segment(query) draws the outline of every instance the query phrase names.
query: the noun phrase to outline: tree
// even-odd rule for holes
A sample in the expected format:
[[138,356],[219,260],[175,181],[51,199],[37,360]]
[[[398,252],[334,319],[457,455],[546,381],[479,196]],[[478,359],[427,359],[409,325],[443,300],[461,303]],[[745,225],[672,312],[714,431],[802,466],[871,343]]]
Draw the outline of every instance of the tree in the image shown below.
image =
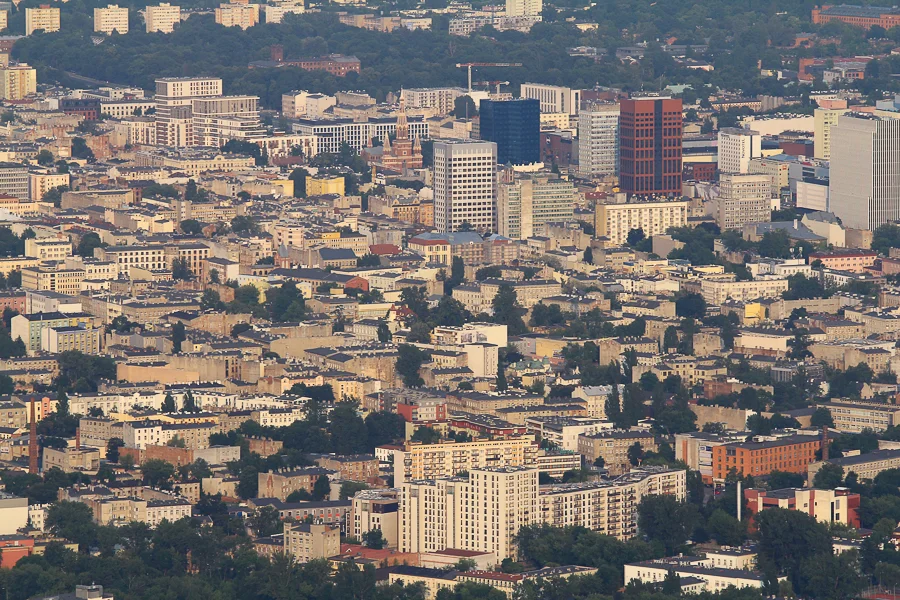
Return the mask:
[[671,495],[651,495],[645,496],[638,507],[638,529],[651,540],[656,540],[664,545],[667,554],[673,554],[689,537],[700,520],[699,512],[695,505],[681,502]]
[[93,516],[91,508],[86,504],[79,502],[62,501],[53,504],[48,510],[45,522],[45,528],[55,535],[79,544],[79,549],[83,549],[82,552],[87,552],[96,541],[97,529],[93,522]]
[[179,321],[172,326],[172,333],[173,353],[177,354],[181,352],[183,342],[186,341],[185,326],[183,322]]
[[425,286],[420,287],[408,287],[401,290],[401,304],[407,308],[416,315],[419,319],[424,321],[428,318],[429,312],[428,303]]
[[440,433],[430,427],[424,426],[418,427],[410,438],[410,441],[419,442],[426,444],[434,444],[439,442],[441,438]]
[[467,119],[476,116],[478,113],[474,100],[468,95],[456,97],[454,104],[453,114],[456,118]]
[[255,532],[257,536],[264,537],[273,535],[283,530],[283,527],[278,510],[271,506],[263,506],[257,510],[255,514],[248,520],[249,527]]
[[173,465],[165,460],[157,459],[150,459],[141,464],[141,471],[144,483],[152,487],[163,488],[168,488],[172,477],[175,471]]
[[352,498],[359,492],[368,489],[368,485],[362,482],[346,481],[341,484],[339,495],[339,500],[344,500]]
[[417,321],[410,326],[410,330],[406,337],[407,341],[414,343],[418,343],[427,344],[431,343],[431,334],[432,330],[428,323],[421,321]]
[[176,280],[188,280],[192,279],[193,275],[186,257],[185,259],[180,257],[173,260],[172,269],[172,278]]
[[38,153],[36,157],[36,161],[39,165],[46,166],[50,166],[54,164],[55,158],[52,152],[45,149],[41,149]]
[[844,478],[844,469],[839,465],[831,463],[824,463],[815,474],[813,481],[814,488],[833,489],[841,486]]
[[309,175],[309,173],[306,169],[300,168],[294,168],[289,177],[289,179],[294,182],[294,196],[297,198],[306,198],[306,179]]
[[702,295],[695,293],[688,293],[676,299],[676,315],[685,318],[692,318],[696,320],[702,319],[706,313],[706,303]]
[[320,475],[315,482],[311,495],[313,500],[320,501],[330,497],[331,485],[330,481],[326,475]]
[[81,237],[76,251],[78,255],[87,258],[94,258],[94,249],[100,247],[105,247],[108,245],[102,241],[97,233],[93,232],[89,232]]
[[813,354],[808,349],[812,342],[807,329],[802,328],[800,329],[795,329],[793,338],[787,341],[787,345],[791,347],[787,354],[789,358],[801,360]]
[[818,428],[825,427],[834,427],[834,421],[830,410],[824,407],[818,407],[811,417],[810,422],[811,426]]
[[716,509],[710,516],[705,527],[709,533],[720,545],[735,546],[740,546],[747,538],[746,525],[721,509]]
[[177,411],[176,404],[171,392],[167,392],[165,396],[164,400],[161,406],[161,411],[164,413],[173,413]]
[[367,254],[357,259],[357,267],[378,267],[381,265],[380,256],[370,253]]
[[777,508],[769,508],[758,513],[754,517],[759,537],[758,550],[758,559],[761,570],[767,573],[785,572],[797,588],[799,578],[800,567],[803,560],[809,557],[823,558],[832,554],[832,538],[827,526],[819,522],[813,517],[800,511]]
[[627,449],[627,455],[628,459],[632,466],[639,466],[645,454],[642,446],[640,442],[636,442]]
[[627,237],[627,244],[633,247],[637,245],[645,239],[646,237],[645,233],[642,228],[638,228],[629,230]]
[[671,349],[677,348],[679,344],[679,340],[678,331],[674,326],[670,326],[666,328],[664,333],[663,346],[663,350],[667,351]]
[[509,285],[504,283],[499,286],[497,292],[492,300],[493,316],[493,321],[500,324],[507,324],[508,335],[520,335],[527,332],[527,328],[522,318],[523,310],[518,305],[517,292]]
[[589,245],[584,251],[582,260],[587,264],[593,264],[593,254],[592,249]]
[[[217,309],[222,306],[221,298],[218,292],[213,289],[207,289],[202,293],[200,304],[201,310],[206,310]],[[217,275],[217,271],[213,269],[212,273]]]
[[472,315],[460,301],[450,296],[444,296],[442,297],[432,315],[432,318],[437,326],[451,326],[458,327],[472,320]]
[[367,430],[367,434],[368,442],[370,447],[376,447],[381,445],[388,444],[405,437],[405,427],[406,423],[403,417],[395,413],[380,411],[373,411],[366,416],[365,423]]
[[117,463],[119,462],[119,448],[126,446],[123,439],[116,437],[108,439],[106,450],[106,457],[107,461]]
[[186,234],[191,235],[198,235],[202,233],[203,225],[198,221],[194,219],[185,219],[180,222],[180,227],[182,231]]
[[419,370],[428,356],[427,352],[408,344],[400,344],[398,347],[398,357],[396,365],[396,371],[401,376],[404,386],[409,387],[420,387],[424,385],[424,381],[419,374]]
[[365,545],[369,548],[377,550],[383,549],[386,543],[383,533],[381,529],[375,528],[364,533],[362,537]]
[[236,233],[244,233],[250,235],[256,235],[259,231],[259,227],[255,219],[250,216],[239,215],[233,218],[231,222],[231,229]]
[[392,339],[392,334],[386,322],[382,320],[378,323],[377,333],[377,337],[379,342],[384,343],[389,343]]
[[189,413],[199,412],[199,407],[196,402],[191,391],[192,390],[187,390],[184,395],[183,399],[182,412]]
[[801,488],[804,484],[804,477],[797,473],[793,473],[775,470],[770,473],[768,477],[768,485],[770,489],[774,490],[792,488]]

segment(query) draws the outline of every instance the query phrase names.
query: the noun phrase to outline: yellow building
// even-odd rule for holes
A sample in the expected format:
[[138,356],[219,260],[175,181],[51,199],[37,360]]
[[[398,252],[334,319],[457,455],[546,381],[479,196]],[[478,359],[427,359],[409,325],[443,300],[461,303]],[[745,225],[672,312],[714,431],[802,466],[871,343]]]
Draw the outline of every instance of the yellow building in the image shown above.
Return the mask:
[[60,9],[57,7],[51,7],[48,5],[42,5],[37,8],[26,8],[26,36],[31,35],[34,31],[43,30],[45,33],[56,32],[60,30]]
[[94,31],[109,34],[116,32],[120,34],[126,34],[129,30],[129,15],[127,7],[121,7],[111,4],[104,8],[98,7],[94,7]]
[[144,13],[144,17],[147,33],[157,32],[166,33],[170,33],[174,30],[174,26],[181,21],[181,6],[173,6],[168,3],[161,3],[157,6],[147,6]]
[[69,186],[70,182],[70,175],[67,173],[29,173],[29,191],[30,199],[36,201],[40,201],[47,192],[57,187],[65,186]]
[[224,3],[215,9],[215,19],[217,23],[226,27],[231,27],[235,26],[245,30],[255,25],[259,22],[259,4],[252,4]]
[[316,175],[316,176],[306,176],[306,192],[307,196],[313,196],[331,194],[345,195],[345,179],[341,176]]
[[595,208],[595,225],[596,237],[608,237],[611,244],[618,246],[626,242],[630,230],[641,229],[646,237],[663,234],[671,227],[686,226],[689,202],[685,200],[657,200],[633,202],[624,202],[624,194],[616,196],[616,203],[598,203]]
[[17,100],[22,99],[31,94],[36,93],[36,70],[26,64],[22,63],[17,65],[13,65],[0,69],[0,99],[7,100]]

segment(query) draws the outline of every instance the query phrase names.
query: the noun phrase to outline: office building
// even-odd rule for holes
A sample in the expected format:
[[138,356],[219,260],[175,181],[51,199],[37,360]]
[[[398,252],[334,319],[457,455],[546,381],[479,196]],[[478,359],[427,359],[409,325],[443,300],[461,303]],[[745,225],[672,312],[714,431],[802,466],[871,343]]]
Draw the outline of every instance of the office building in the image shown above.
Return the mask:
[[[576,90],[566,87],[533,83],[522,83],[520,89],[520,97],[524,99],[535,99],[540,102],[540,113],[550,113],[574,115],[579,113],[581,90]],[[540,0],[537,0],[537,5],[541,4]],[[526,4],[528,0],[523,0]]]
[[720,174],[720,193],[717,202],[716,222],[721,230],[732,229],[742,229],[745,224],[771,221],[771,179],[765,174],[739,174],[731,172]]
[[873,230],[883,224],[900,220],[900,120],[863,115],[840,115],[836,125],[831,128],[832,139],[829,188],[830,209],[842,222],[845,228]]
[[620,108],[618,103],[592,102],[578,113],[578,176],[587,179],[597,177],[616,176],[619,171],[619,128]]
[[121,7],[111,4],[104,8],[95,7],[93,11],[94,21],[94,31],[110,35],[114,32],[121,34],[126,34],[129,30],[129,12],[127,7]]
[[497,144],[489,141],[449,141],[435,141],[433,148],[434,224],[438,232],[456,232],[464,222],[470,224],[474,230],[491,231],[495,228],[495,217]]
[[718,168],[721,173],[733,173],[744,174],[749,173],[749,164],[752,159],[761,158],[761,137],[759,133],[748,129],[736,128],[723,128],[718,133]]
[[536,229],[543,232],[543,227],[546,223],[567,221],[573,218],[576,190],[572,182],[547,174],[517,174],[512,168],[502,170],[499,176],[497,211],[497,234],[514,239],[527,239],[535,235]]
[[147,33],[157,32],[166,33],[170,33],[174,30],[174,26],[181,22],[181,7],[171,5],[168,3],[161,3],[157,6],[147,6],[144,11],[144,17]]
[[496,143],[497,147],[497,162],[502,165],[510,163],[514,165],[529,165],[540,161],[540,105],[538,100],[530,99],[500,100],[482,100],[479,107],[480,121],[480,139]]
[[0,195],[26,199],[29,197],[28,185],[29,181],[29,176],[27,166],[18,163],[8,162],[0,162]]
[[855,472],[860,481],[871,481],[880,473],[888,470],[900,468],[900,449],[885,449],[883,450],[876,450],[865,454],[835,458],[824,461],[820,461],[809,464],[807,469],[808,481],[813,481],[817,472],[826,464],[831,464],[839,466],[843,469],[845,476]]
[[[834,421],[834,428],[843,433],[860,433],[865,430],[880,433],[888,429],[900,425],[900,407],[894,404],[834,400],[830,401],[817,403],[817,407],[828,410]],[[882,347],[872,350],[878,354],[886,352]]]
[[463,88],[451,87],[445,88],[406,88],[401,91],[401,99],[404,101],[407,108],[416,109],[431,109],[438,115],[448,115],[455,109],[455,102],[458,97],[466,95],[467,91]]
[[519,16],[537,16],[541,15],[542,9],[542,0],[506,0],[506,16],[510,17]]
[[247,3],[222,3],[215,10],[215,19],[217,23],[226,27],[239,27],[244,30],[255,25],[259,22],[259,4]]
[[259,98],[255,96],[223,96],[219,97],[194,99],[191,104],[193,144],[218,148],[233,139],[248,141],[265,136],[265,129],[261,126],[258,102]]
[[682,100],[665,96],[640,96],[620,101],[620,189],[627,194],[650,195],[680,195],[682,178]]
[[193,119],[193,103],[195,99],[218,97],[222,95],[222,80],[218,78],[197,77],[199,78],[183,77],[185,78],[162,78],[156,80],[156,93],[154,97],[157,103],[156,118],[156,138],[159,145],[175,147],[185,147],[194,144]]
[[835,523],[859,529],[860,525],[858,510],[860,505],[860,495],[843,488],[832,490],[828,489],[792,488],[775,490],[755,489],[744,489],[744,495],[750,515],[755,515],[766,508],[777,508],[800,511],[813,517],[818,521],[827,525]]
[[844,101],[844,108],[816,108],[814,112],[814,158],[825,160],[830,160],[831,154],[831,138],[832,134],[831,129],[837,123],[840,116],[848,112],[846,105]]
[[689,202],[685,200],[675,200],[657,199],[646,201],[634,201],[626,202],[625,194],[618,194],[608,202],[598,202],[595,206],[595,229],[597,237],[607,237],[612,245],[617,246],[624,244],[630,231],[634,229],[641,229],[647,237],[663,234],[671,227],[681,227],[686,225],[687,221]]
[[513,539],[521,527],[541,523],[541,516],[538,495],[538,470],[524,467],[498,467],[494,468],[470,468],[464,476],[404,482],[400,487],[399,552],[436,552],[449,548],[482,552],[492,552],[499,559],[517,556]]
[[[383,140],[396,135],[399,117],[380,117],[370,118],[364,121],[355,121],[351,119],[319,120],[310,118],[304,119],[293,125],[293,133],[315,138],[317,153],[338,153],[342,144],[346,143],[359,153],[375,139]],[[429,139],[429,124],[421,117],[406,118],[409,139]],[[308,112],[311,106],[310,101],[314,95],[310,95],[306,101],[306,109]]]
[[822,447],[819,437],[806,435],[796,435],[772,440],[729,443],[712,448],[713,464],[713,480],[723,482],[733,468],[740,477],[753,476],[765,476],[776,470],[784,472],[803,473],[807,471],[808,465],[816,460],[816,452]]
[[19,100],[23,99],[29,95],[36,93],[36,69],[24,63],[6,66],[0,69],[0,99],[7,100]]
[[30,35],[37,30],[41,30],[46,33],[55,32],[60,31],[60,9],[57,7],[51,7],[48,5],[41,5],[36,8],[25,8],[26,22],[25,35]]

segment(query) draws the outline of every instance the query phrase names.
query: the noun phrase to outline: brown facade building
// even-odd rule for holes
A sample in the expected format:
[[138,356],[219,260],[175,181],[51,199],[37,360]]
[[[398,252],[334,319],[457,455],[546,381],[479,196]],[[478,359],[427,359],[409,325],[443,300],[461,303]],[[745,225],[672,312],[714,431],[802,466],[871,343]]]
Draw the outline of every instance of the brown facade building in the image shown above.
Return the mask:
[[620,101],[620,189],[628,194],[649,195],[680,195],[682,179],[682,100],[661,96],[642,96]]

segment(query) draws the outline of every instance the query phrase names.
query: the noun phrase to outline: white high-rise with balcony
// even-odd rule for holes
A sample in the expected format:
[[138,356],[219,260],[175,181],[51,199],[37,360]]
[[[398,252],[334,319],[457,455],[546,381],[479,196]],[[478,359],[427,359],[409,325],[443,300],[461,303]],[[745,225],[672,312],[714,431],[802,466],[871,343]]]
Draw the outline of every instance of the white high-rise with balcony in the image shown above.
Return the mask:
[[590,103],[578,113],[578,168],[577,172],[580,177],[589,179],[595,177],[613,176],[618,174],[619,152],[619,104],[611,103]]
[[721,173],[730,173],[745,174],[749,173],[749,165],[751,160],[755,158],[761,158],[761,137],[759,133],[748,129],[734,128],[722,128],[718,134],[718,168]]
[[495,219],[497,147],[496,143],[487,141],[450,140],[435,142],[433,151],[434,169],[433,185],[434,189],[434,225],[438,232],[455,232],[466,222],[478,231],[494,231]]

